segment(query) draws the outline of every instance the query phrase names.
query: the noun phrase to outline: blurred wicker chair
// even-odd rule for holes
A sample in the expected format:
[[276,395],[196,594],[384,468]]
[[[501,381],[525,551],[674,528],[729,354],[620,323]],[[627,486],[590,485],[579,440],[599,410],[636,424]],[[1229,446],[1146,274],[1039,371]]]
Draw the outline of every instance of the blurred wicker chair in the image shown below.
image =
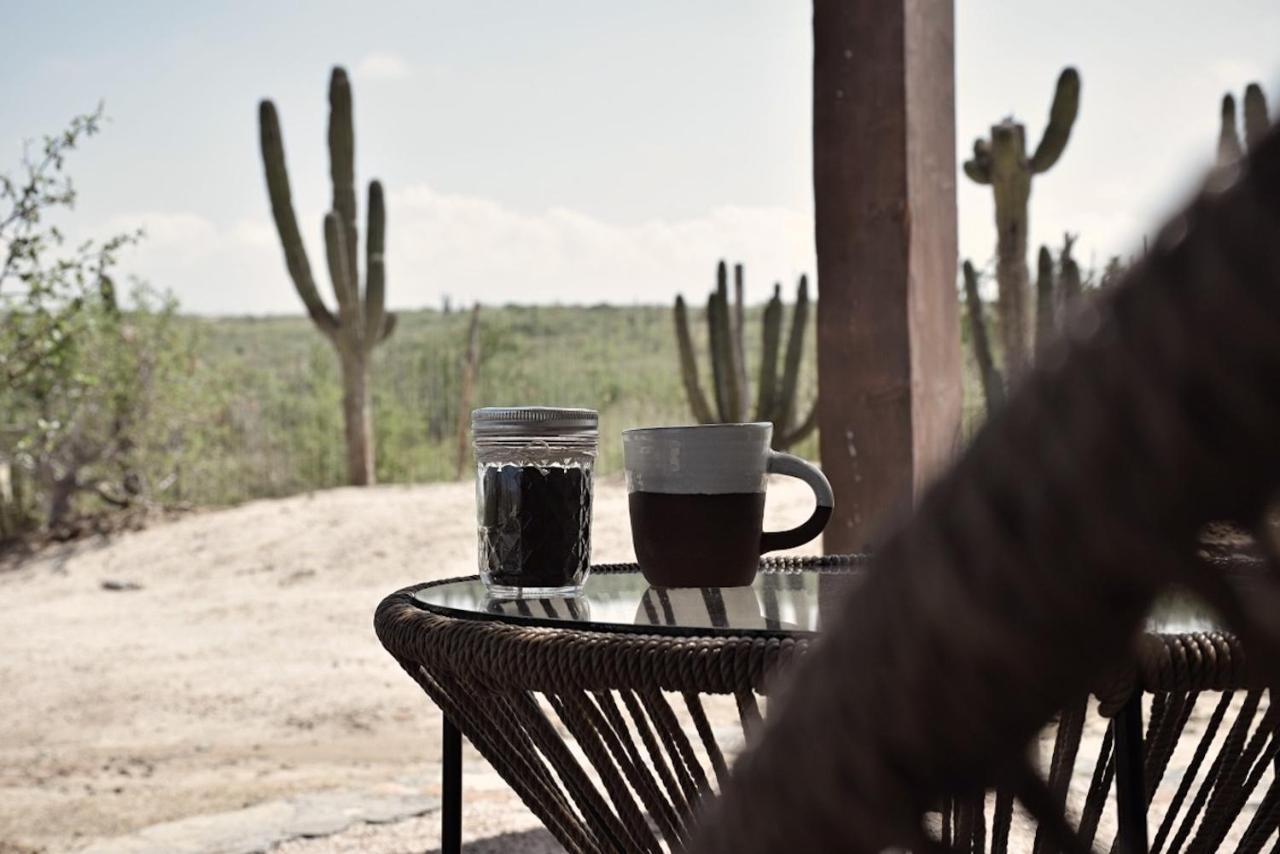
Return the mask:
[[[1038,824],[1034,850],[1089,851],[1116,762],[1112,727],[1107,729],[1084,808],[1063,809],[1090,690],[1110,714],[1135,691],[1152,691],[1141,781],[1154,792],[1181,737],[1193,748],[1169,802],[1153,815],[1153,851],[1258,850],[1274,837],[1280,814],[1280,782],[1270,768],[1277,753],[1276,714],[1263,689],[1277,683],[1280,595],[1272,558],[1245,593],[1201,553],[1197,537],[1211,520],[1227,520],[1257,531],[1280,480],[1280,134],[1273,132],[1234,174],[1216,174],[1201,197],[1169,226],[1119,287],[1093,301],[946,476],[930,490],[912,521],[886,543],[859,589],[845,600],[840,616],[789,674],[789,684],[771,706],[761,739],[739,759],[719,800],[711,801],[690,850],[704,854],[794,851],[1005,850],[1015,806]],[[1191,591],[1222,614],[1235,634],[1137,638],[1156,596],[1176,585]],[[1062,708],[1047,774],[1028,759],[1028,746]],[[1200,693],[1249,688],[1212,697],[1199,739],[1184,731]],[[1248,796],[1266,782],[1251,818],[1227,837]]]

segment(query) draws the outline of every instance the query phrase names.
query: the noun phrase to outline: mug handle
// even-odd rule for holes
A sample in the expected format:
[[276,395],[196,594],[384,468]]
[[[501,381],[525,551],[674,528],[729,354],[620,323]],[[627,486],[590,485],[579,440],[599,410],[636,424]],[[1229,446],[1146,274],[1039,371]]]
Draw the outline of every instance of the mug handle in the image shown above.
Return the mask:
[[809,542],[822,533],[833,512],[834,498],[830,483],[820,469],[808,462],[794,455],[770,450],[766,468],[766,472],[795,477],[807,483],[814,492],[817,506],[810,518],[798,527],[778,532],[764,532],[761,537],[760,549],[761,553],[797,547]]

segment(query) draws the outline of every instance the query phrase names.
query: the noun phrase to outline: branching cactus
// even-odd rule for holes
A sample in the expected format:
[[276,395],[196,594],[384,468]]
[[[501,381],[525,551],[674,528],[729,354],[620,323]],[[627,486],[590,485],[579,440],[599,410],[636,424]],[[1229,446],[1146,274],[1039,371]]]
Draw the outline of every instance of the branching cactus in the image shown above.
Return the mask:
[[1270,125],[1265,97],[1259,84],[1251,83],[1246,88],[1243,101],[1243,145],[1237,125],[1237,112],[1235,98],[1230,93],[1224,96],[1221,105],[1221,125],[1217,161],[1219,166],[1232,164],[1262,139]]
[[312,321],[334,346],[340,361],[343,384],[343,407],[349,483],[364,486],[375,482],[374,451],[369,375],[372,350],[391,335],[397,318],[385,309],[385,210],[382,186],[376,179],[368,187],[364,288],[360,282],[354,159],[354,137],[351,87],[345,69],[334,67],[329,86],[330,109],[328,135],[333,196],[331,210],[324,216],[323,231],[327,265],[337,304],[336,314],[326,305],[317,288],[293,208],[280,127],[275,105],[268,99],[259,104],[260,140],[270,202],[290,277]]
[[674,314],[682,377],[693,415],[699,423],[738,423],[750,419],[774,423],[774,448],[783,450],[803,440],[816,429],[816,406],[797,424],[797,399],[809,309],[807,277],[801,277],[791,323],[791,332],[783,350],[782,332],[784,312],[780,285],[776,285],[773,296],[764,309],[759,387],[753,416],[745,355],[742,265],[735,265],[734,303],[729,302],[727,265],[721,261],[717,271],[717,286],[710,296],[706,312],[710,345],[714,409],[703,391],[689,324],[687,307],[683,297],[677,297]]
[[991,127],[989,138],[975,141],[973,158],[964,163],[964,172],[975,182],[993,187],[997,233],[997,271],[999,325],[1005,358],[1005,373],[1014,379],[1029,367],[1034,349],[1036,314],[1027,261],[1029,215],[1028,208],[1033,176],[1044,173],[1055,165],[1065,150],[1078,111],[1081,83],[1076,69],[1068,68],[1059,75],[1047,126],[1034,152],[1027,154],[1025,127],[1011,117]]
[[[1041,246],[1037,258],[1035,336],[1037,356],[1063,326],[1067,318],[1084,292],[1084,283],[1080,268],[1072,255],[1076,235],[1064,234],[1063,245],[1056,260],[1048,246]],[[987,326],[979,290],[980,275],[968,260],[962,266],[966,311],[970,326],[972,351],[979,370],[987,412],[992,413],[1002,405],[1006,396],[1003,376],[995,361],[987,332]]]

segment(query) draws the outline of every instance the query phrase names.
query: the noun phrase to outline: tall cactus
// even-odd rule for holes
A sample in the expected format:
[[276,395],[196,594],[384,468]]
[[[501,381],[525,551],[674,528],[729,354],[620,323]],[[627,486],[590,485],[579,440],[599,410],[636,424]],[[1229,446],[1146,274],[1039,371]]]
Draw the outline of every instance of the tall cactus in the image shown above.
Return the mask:
[[343,384],[343,409],[349,483],[364,486],[375,482],[374,451],[369,375],[372,350],[392,334],[397,317],[385,309],[385,209],[382,185],[375,179],[368,186],[364,289],[360,285],[354,158],[354,136],[351,86],[344,68],[333,68],[329,85],[330,108],[328,137],[333,194],[331,207],[323,222],[326,261],[337,304],[336,317],[319,294],[294,213],[278,115],[270,99],[259,102],[260,140],[268,193],[288,272],[311,320],[333,345],[339,357]]
[[[742,265],[735,265],[734,303],[729,302],[727,265],[722,261],[717,268],[717,286],[709,298],[706,314],[709,334],[714,402],[714,411],[702,389],[688,318],[688,309],[682,296],[677,296],[674,318],[683,381],[694,417],[700,423],[729,423],[745,421],[751,412],[744,343],[745,312]],[[756,420],[774,423],[774,447],[783,450],[806,438],[816,427],[816,407],[798,424],[796,418],[799,377],[803,356],[809,309],[807,277],[801,276],[790,332],[784,355],[782,345],[783,305],[778,284],[763,314],[763,341],[758,394],[754,414]],[[785,357],[780,371],[779,356]]]
[[964,164],[964,172],[975,182],[993,187],[997,233],[997,265],[998,303],[1001,336],[1005,357],[1006,374],[1012,380],[1026,370],[1033,357],[1036,314],[1032,302],[1034,298],[1027,264],[1028,212],[1032,178],[1052,168],[1065,150],[1079,108],[1080,78],[1074,67],[1062,70],[1058,79],[1047,126],[1035,151],[1028,156],[1025,127],[1010,117],[990,128],[990,138],[977,140],[974,145],[974,156]]
[[1232,164],[1262,139],[1270,125],[1265,97],[1260,85],[1255,82],[1246,87],[1243,102],[1243,118],[1244,144],[1237,128],[1236,101],[1230,93],[1224,95],[1221,104],[1221,124],[1217,160],[1219,166]]

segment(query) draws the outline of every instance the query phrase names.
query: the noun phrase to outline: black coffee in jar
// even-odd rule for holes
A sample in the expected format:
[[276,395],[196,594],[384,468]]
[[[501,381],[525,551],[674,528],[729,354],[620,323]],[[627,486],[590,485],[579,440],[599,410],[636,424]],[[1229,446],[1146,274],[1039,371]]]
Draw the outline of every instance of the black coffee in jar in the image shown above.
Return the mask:
[[493,465],[483,467],[480,479],[480,543],[482,564],[487,567],[489,584],[509,588],[568,588],[582,583],[589,566],[592,491],[590,473],[578,467],[550,466]]

